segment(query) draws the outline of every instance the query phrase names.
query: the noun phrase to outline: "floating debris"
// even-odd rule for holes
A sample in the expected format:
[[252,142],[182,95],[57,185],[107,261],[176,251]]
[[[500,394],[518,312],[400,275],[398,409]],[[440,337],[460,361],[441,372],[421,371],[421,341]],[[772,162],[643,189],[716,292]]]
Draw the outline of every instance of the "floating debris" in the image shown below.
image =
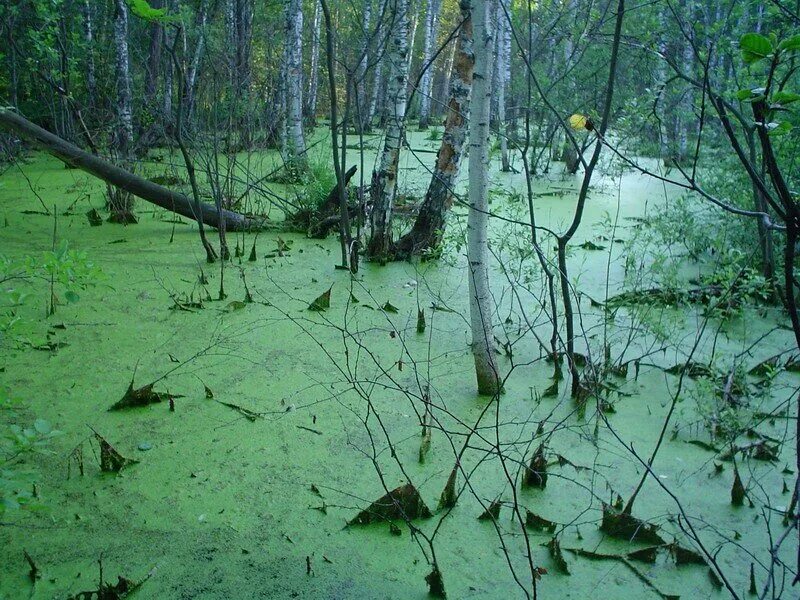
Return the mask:
[[100,447],[100,467],[102,472],[112,472],[117,473],[126,467],[139,462],[137,460],[124,457],[103,437],[99,433],[94,432],[95,437]]
[[539,516],[529,510],[526,510],[526,516],[525,525],[529,528],[550,533],[554,533],[557,527],[557,523],[554,522]]
[[418,463],[424,463],[426,456],[430,449],[432,437],[432,428],[428,425],[423,425],[419,451]]
[[436,598],[447,598],[441,573],[437,565],[434,565],[432,571],[424,578],[429,588],[429,595]]
[[478,518],[478,520],[490,520],[495,521],[499,518],[501,506],[502,506],[500,496],[490,503],[490,504],[482,514]]
[[114,411],[130,408],[135,408],[147,406],[155,403],[159,403],[165,400],[171,400],[182,397],[181,395],[174,395],[163,392],[155,392],[153,389],[155,382],[149,384],[137,389],[134,389],[132,380],[126,392],[122,398],[107,410]]
[[624,511],[620,511],[613,507],[604,503],[603,506],[603,516],[600,530],[617,539],[662,545],[666,544],[665,540],[658,534],[659,528],[655,525],[641,520]]
[[414,484],[408,483],[389,492],[376,501],[350,521],[347,525],[364,525],[385,520],[429,518],[433,515],[422,499]]
[[33,559],[27,551],[23,548],[23,553],[24,557],[30,568],[28,574],[31,581],[34,585],[41,577],[41,572]]
[[600,251],[607,249],[605,246],[597,244],[591,241],[587,240],[587,241],[577,246],[585,250]]
[[735,506],[742,506],[746,495],[746,491],[736,466],[734,466],[734,479],[731,491],[731,504]]
[[308,305],[308,310],[313,311],[322,311],[327,310],[330,306],[330,302],[332,286],[329,289],[319,296],[312,302]]
[[547,546],[559,572],[566,575],[571,575],[568,564],[565,559],[559,543],[558,538],[553,536]]
[[95,227],[100,226],[104,223],[102,217],[95,207],[86,212],[86,215],[90,226]]
[[457,499],[456,488],[458,465],[453,467],[446,484],[441,494],[438,506],[438,510],[440,510],[454,507]]
[[543,489],[546,487],[548,475],[547,474],[547,460],[545,454],[544,444],[540,444],[537,450],[532,457],[524,475],[523,484],[526,487],[533,487]]
[[262,414],[256,412],[241,406],[235,404],[217,400],[218,403],[222,405],[237,411],[243,416],[250,421],[253,422],[260,418],[264,418]]

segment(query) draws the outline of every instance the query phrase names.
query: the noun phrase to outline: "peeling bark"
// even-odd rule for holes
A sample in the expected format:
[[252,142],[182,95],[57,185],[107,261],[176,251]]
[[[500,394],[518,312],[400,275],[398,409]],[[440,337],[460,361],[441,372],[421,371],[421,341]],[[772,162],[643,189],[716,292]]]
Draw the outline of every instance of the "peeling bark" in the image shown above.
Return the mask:
[[450,87],[445,128],[431,181],[413,228],[396,243],[394,250],[395,258],[402,259],[439,247],[446,224],[446,215],[453,202],[453,190],[458,174],[467,134],[475,58],[473,48],[473,30],[470,12],[470,0],[461,0],[460,7],[462,22],[457,41],[450,80]]
[[388,99],[393,105],[388,118],[384,144],[379,167],[373,173],[370,193],[373,204],[371,219],[371,235],[367,249],[368,257],[384,261],[389,257],[392,244],[392,224],[394,199],[396,194],[400,149],[404,134],[407,97],[408,75],[408,31],[409,25],[408,14],[409,0],[390,0],[391,22],[393,26],[388,55],[390,71],[387,93]]

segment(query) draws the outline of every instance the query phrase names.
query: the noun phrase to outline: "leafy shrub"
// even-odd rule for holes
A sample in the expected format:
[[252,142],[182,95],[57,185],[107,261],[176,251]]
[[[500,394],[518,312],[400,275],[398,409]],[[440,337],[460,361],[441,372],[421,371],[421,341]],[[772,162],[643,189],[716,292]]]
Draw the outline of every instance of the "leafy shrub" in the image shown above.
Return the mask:
[[46,452],[51,440],[60,434],[45,419],[35,419],[31,425],[25,426],[12,422],[19,418],[17,411],[19,403],[11,398],[4,389],[0,389],[0,416],[6,424],[0,426],[0,518],[8,510],[24,508],[32,509],[40,507],[34,488],[36,472],[26,467],[26,459],[33,454]]

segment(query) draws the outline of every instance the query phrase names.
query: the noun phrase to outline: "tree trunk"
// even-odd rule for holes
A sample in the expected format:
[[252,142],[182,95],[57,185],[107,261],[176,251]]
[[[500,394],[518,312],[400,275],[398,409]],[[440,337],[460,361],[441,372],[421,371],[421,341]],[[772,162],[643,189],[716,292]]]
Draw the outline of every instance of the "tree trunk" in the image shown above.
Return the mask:
[[[375,59],[373,83],[369,104],[365,118],[367,123],[367,127],[371,126],[373,120],[379,109],[383,104],[381,98],[381,94],[383,86],[383,78],[384,74],[383,65],[384,64],[383,55],[384,48],[382,46],[383,37],[380,31],[375,35],[378,42],[374,52]],[[385,22],[386,0],[380,0],[377,15],[380,20],[379,27]]]
[[[576,148],[569,136],[559,128],[557,139],[561,142],[560,153],[555,159],[564,162],[566,173],[575,174],[580,164],[578,153]],[[564,51],[564,66],[565,72],[569,72],[576,60],[576,45],[571,31],[565,40]],[[567,93],[569,98],[574,98],[577,93],[578,88],[573,77],[567,78]],[[570,0],[568,9],[573,18],[578,19],[578,5],[577,0]]]
[[358,108],[358,131],[362,133],[369,130],[369,124],[366,113],[367,96],[366,91],[366,81],[368,57],[369,35],[371,19],[372,0],[364,0],[363,8],[362,29],[363,42],[361,48],[361,55],[356,75],[356,101]]
[[408,50],[407,54],[408,68],[408,72],[411,72],[416,35],[419,20],[418,7],[415,0],[408,0],[406,10],[410,32],[410,37],[408,41]]
[[436,41],[438,30],[439,12],[441,5],[441,0],[427,0],[425,27],[425,33],[423,53],[423,68],[427,67],[423,73],[420,83],[420,102],[419,129],[424,130],[428,128],[430,116],[433,74],[434,70],[432,65],[429,65]]
[[[9,109],[0,107],[0,127],[29,141],[72,167],[80,169],[106,182],[142,199],[187,218],[196,219],[196,208],[192,200],[182,194],[161,186],[89,153],[28,121]],[[258,229],[263,225],[255,220],[225,209],[222,213],[227,229],[240,231]],[[220,223],[220,216],[216,208],[202,203],[200,217],[206,225],[217,228]]]
[[308,168],[303,127],[302,100],[302,39],[303,23],[302,0],[284,0],[285,15],[286,75],[285,87],[286,99],[285,133],[284,160],[288,169],[298,172],[305,172]]
[[[116,89],[117,99],[116,106],[117,126],[115,132],[115,148],[118,158],[126,168],[130,169],[133,150],[133,129],[131,83],[129,61],[128,36],[128,9],[126,0],[115,0],[114,40],[116,55],[115,71],[116,77]],[[132,199],[129,194],[117,190],[109,200],[109,207],[111,211],[110,220],[122,223],[135,222],[135,217],[132,212]]]
[[94,38],[92,14],[92,9],[90,0],[85,0],[84,5],[84,36],[87,56],[86,61],[87,106],[91,108],[96,108],[96,89],[97,88],[94,55]]
[[388,101],[392,103],[392,108],[388,118],[385,140],[379,167],[373,173],[370,193],[373,204],[371,219],[371,237],[368,244],[367,253],[369,257],[383,261],[389,257],[392,243],[392,224],[394,199],[396,193],[400,150],[404,133],[408,79],[408,12],[409,0],[389,0],[392,14],[390,21],[393,25],[388,54],[389,66],[390,70],[387,91]]
[[398,241],[394,250],[395,258],[402,259],[439,247],[446,224],[446,214],[453,202],[453,191],[459,171],[460,163],[467,134],[475,57],[473,49],[473,28],[470,13],[470,0],[461,0],[460,5],[462,23],[457,40],[450,81],[449,100],[444,132],[432,178],[425,197],[412,230]]
[[490,116],[492,60],[493,42],[489,25],[491,0],[473,0],[473,15],[475,63],[472,106],[470,122],[469,189],[469,211],[467,228],[470,307],[470,318],[472,333],[472,351],[475,364],[478,392],[483,395],[497,395],[500,391],[500,381],[498,368],[495,362],[494,338],[492,325],[493,303],[489,286],[488,257],[488,219],[489,122]]
[[[169,134],[173,117],[172,113],[173,111],[172,102],[173,96],[174,66],[170,57],[168,55],[166,59],[167,62],[164,71],[164,87],[162,103],[162,109],[165,126]],[[167,53],[172,48],[175,42],[176,33],[174,28],[168,28],[165,37],[165,42]],[[177,0],[168,0],[168,6],[170,14],[177,9]]]
[[508,89],[510,80],[510,67],[509,63],[511,47],[511,37],[510,24],[506,15],[509,9],[508,0],[497,0],[497,55],[496,59],[499,66],[498,72],[497,105],[498,134],[500,139],[501,163],[503,172],[511,172],[508,149],[508,130],[506,114],[506,93]]
[[[144,92],[144,97],[145,105],[148,109],[156,99],[158,82],[159,69],[162,53],[163,28],[160,22],[156,21],[150,24],[150,29],[149,34],[150,38],[148,54],[146,65]],[[158,9],[162,7],[162,0],[151,0],[150,4],[154,9]]]
[[318,92],[320,47],[321,43],[320,35],[321,29],[321,5],[319,0],[316,0],[312,31],[310,68],[309,83],[307,101],[304,109],[306,122],[313,127],[316,123],[316,108]]
[[[450,86],[450,79],[454,66],[458,44],[451,44],[451,49],[449,52],[443,71],[441,85],[437,97],[445,99],[448,97]],[[439,116],[447,113],[448,108],[443,102],[432,106],[432,114]]]
[[228,71],[230,84],[231,110],[231,126],[227,134],[234,137],[238,131],[238,142],[228,138],[228,149],[250,148],[252,144],[251,132],[244,108],[249,106],[251,82],[251,58],[253,5],[252,0],[226,0],[225,7],[225,17]]
[[185,122],[192,123],[194,117],[196,96],[198,80],[198,75],[202,62],[205,49],[208,0],[202,0],[197,15],[197,37],[195,49],[192,55],[192,59],[186,72],[186,87],[184,97],[184,108]]

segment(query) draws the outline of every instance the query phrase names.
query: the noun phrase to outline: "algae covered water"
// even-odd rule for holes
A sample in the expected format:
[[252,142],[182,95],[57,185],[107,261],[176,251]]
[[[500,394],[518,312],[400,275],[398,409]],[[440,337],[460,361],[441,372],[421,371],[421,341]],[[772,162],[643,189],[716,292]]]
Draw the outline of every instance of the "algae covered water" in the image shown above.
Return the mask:
[[[791,346],[791,331],[779,306],[744,306],[723,318],[689,301],[610,308],[607,300],[631,288],[638,262],[651,265],[657,252],[641,235],[647,219],[681,194],[649,178],[608,165],[589,198],[584,223],[569,255],[572,283],[580,292],[578,350],[589,361],[606,364],[596,391],[577,404],[546,354],[550,330],[542,272],[535,256],[525,245],[523,174],[491,173],[493,223],[490,235],[499,365],[507,377],[499,400],[476,396],[470,347],[463,208],[456,206],[441,260],[363,266],[356,277],[335,268],[340,244],[279,230],[229,236],[241,252],[225,264],[206,264],[195,224],[139,201],[139,224],[90,226],[86,211],[102,208],[104,184],[35,152],[0,176],[0,255],[15,266],[63,247],[76,253],[63,281],[43,267],[2,285],[26,294],[3,307],[20,319],[2,337],[0,385],[14,405],[3,413],[4,426],[34,429],[43,443],[14,463],[6,493],[30,496],[26,505],[4,509],[0,531],[0,598],[66,598],[97,589],[122,577],[144,598],[424,598],[430,593],[426,579],[435,563],[450,598],[502,598],[522,596],[514,577],[534,557],[541,598],[723,598],[728,584],[742,596],[751,588],[751,564],[760,568],[754,582],[760,591],[771,548],[783,534],[794,479],[792,398],[799,383],[795,374],[766,361]],[[562,230],[572,216],[578,179],[554,173],[535,184],[540,226]],[[347,525],[389,491],[411,482],[430,516]],[[602,525],[634,491],[660,435],[665,438],[632,511],[637,523],[628,536],[610,535]],[[427,154],[410,152],[401,163],[400,190],[419,198],[428,183]],[[144,406],[109,411],[113,404],[153,382]],[[678,276],[688,281],[714,266],[679,260]],[[168,152],[144,168],[149,176],[175,172]],[[107,443],[125,464],[117,473],[101,471]],[[522,485],[536,455],[547,484]],[[789,564],[797,551],[797,536],[789,536],[775,551]],[[268,153],[253,156],[253,168],[267,172],[279,159]],[[416,133],[410,136],[412,148],[429,151],[439,144]],[[281,221],[280,210],[256,193],[252,203]],[[736,396],[735,409],[720,409],[719,394]],[[270,185],[272,192],[290,198],[292,186]],[[738,479],[743,489],[740,507],[731,503]],[[329,290],[329,306],[308,307]],[[735,422],[737,435],[726,438],[719,431]],[[712,561],[730,578],[720,582]]]

